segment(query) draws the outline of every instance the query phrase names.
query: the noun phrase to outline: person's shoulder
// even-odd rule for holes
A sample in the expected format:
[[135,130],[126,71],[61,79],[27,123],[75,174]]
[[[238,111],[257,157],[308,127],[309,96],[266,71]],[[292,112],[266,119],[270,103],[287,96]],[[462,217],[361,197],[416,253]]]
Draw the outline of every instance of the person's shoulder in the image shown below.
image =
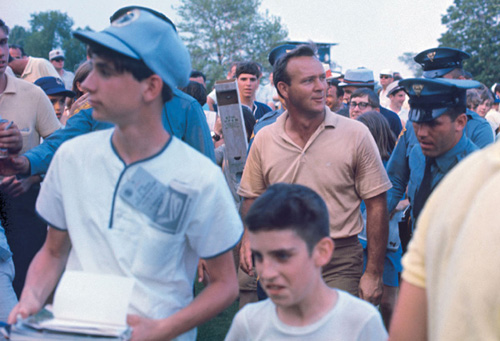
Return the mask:
[[65,142],[61,145],[59,149],[66,150],[70,150],[79,149],[96,148],[101,149],[103,144],[105,141],[111,144],[111,137],[113,133],[114,129],[106,129],[102,130],[94,131],[81,135],[77,136]]
[[189,103],[198,103],[195,99],[182,91],[176,88],[174,89],[173,90],[173,96],[172,100],[166,103],[167,104],[173,101],[177,101]]
[[220,171],[220,167],[219,167],[209,158],[182,140],[175,136],[171,135],[171,137],[165,150],[168,152],[168,157],[175,157],[178,162],[183,164],[181,165],[187,169],[197,169],[195,170],[203,169],[204,176],[208,175],[207,171]]
[[7,75],[8,79],[8,83],[7,87],[6,92],[16,92],[17,95],[25,97],[27,101],[35,101],[40,98],[46,98],[44,91],[38,86],[32,83],[22,79],[20,79],[14,76]]
[[266,104],[258,101],[254,101],[254,104],[258,107],[259,107],[264,110],[271,111],[273,110]]
[[352,295],[349,293],[339,289],[335,289],[338,294],[338,300],[336,305],[333,309],[338,308],[346,317],[350,317],[354,318],[358,320],[363,320],[363,318],[369,318],[378,314],[379,314],[378,310],[370,303]]
[[268,318],[267,313],[275,311],[275,306],[271,299],[267,298],[267,299],[257,302],[247,304],[242,308],[238,314],[244,315],[246,319],[251,321],[260,320],[263,318]]

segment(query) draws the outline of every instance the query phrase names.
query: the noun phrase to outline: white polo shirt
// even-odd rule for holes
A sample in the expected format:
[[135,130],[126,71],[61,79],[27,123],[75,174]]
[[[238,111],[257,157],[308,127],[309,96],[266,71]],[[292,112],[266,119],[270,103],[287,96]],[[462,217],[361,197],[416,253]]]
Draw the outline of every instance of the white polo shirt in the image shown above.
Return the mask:
[[[68,231],[72,244],[67,269],[134,277],[136,281],[128,312],[156,319],[167,317],[186,306],[192,301],[193,284],[199,258],[211,258],[230,250],[239,242],[243,232],[243,227],[221,170],[207,158],[174,136],[156,156],[128,165],[121,160],[111,143],[113,128],[87,134],[68,141],[59,148],[51,164],[37,201],[36,210],[52,227]],[[181,336],[180,340],[194,340],[197,331],[193,330]]]

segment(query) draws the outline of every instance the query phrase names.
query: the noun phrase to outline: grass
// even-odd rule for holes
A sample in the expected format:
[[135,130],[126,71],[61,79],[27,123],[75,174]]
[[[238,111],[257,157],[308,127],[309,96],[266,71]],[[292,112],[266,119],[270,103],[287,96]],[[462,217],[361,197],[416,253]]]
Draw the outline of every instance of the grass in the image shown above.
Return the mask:
[[[228,331],[234,316],[238,310],[238,299],[232,305],[213,319],[198,327],[198,333],[197,340],[202,341],[216,341],[223,340],[226,335]],[[203,290],[203,285],[200,283],[195,283],[195,296]]]

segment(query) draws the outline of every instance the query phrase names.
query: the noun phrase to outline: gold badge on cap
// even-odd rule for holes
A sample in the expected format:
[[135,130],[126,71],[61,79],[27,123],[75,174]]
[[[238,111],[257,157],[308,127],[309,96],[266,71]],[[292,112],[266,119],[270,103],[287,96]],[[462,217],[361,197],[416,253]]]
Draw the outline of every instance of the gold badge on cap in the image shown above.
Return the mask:
[[138,9],[133,9],[129,11],[128,11],[124,14],[115,20],[111,23],[111,26],[117,27],[121,27],[126,26],[137,20],[140,16],[140,10]]
[[435,50],[434,52],[431,52],[427,54],[427,56],[432,63],[434,60],[434,58],[436,54]]
[[412,86],[412,87],[417,97],[420,97],[422,91],[424,87],[424,85],[422,84],[415,84],[413,85]]

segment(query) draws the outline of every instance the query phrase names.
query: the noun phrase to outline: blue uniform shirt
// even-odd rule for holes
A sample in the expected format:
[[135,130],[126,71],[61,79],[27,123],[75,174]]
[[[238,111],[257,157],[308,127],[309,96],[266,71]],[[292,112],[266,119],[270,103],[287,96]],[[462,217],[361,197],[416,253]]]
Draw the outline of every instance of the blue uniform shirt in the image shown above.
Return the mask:
[[[211,159],[215,162],[214,148],[206,118],[198,102],[178,89],[174,89],[172,100],[164,104],[162,118],[163,124],[166,130],[171,134],[179,138]],[[113,124],[106,122],[101,122],[92,118],[92,108],[80,111],[68,120],[65,128],[56,131],[44,140],[42,144],[28,151],[24,155],[29,159],[31,166],[30,175],[41,174],[46,173],[50,163],[56,151],[63,142],[77,136],[93,131],[111,128]]]
[[[403,198],[407,185],[410,204],[412,204],[417,190],[423,178],[425,167],[425,158],[418,142],[410,149],[408,160],[408,167],[404,169],[405,171],[401,172],[399,159],[394,157],[394,153],[392,154],[387,166],[388,174],[393,186],[388,192],[387,200],[389,213],[393,211],[398,203]],[[432,177],[432,188],[434,188],[442,179],[455,165],[469,154],[479,148],[464,134],[455,146],[447,152],[442,155],[435,158],[435,164],[431,167]]]

